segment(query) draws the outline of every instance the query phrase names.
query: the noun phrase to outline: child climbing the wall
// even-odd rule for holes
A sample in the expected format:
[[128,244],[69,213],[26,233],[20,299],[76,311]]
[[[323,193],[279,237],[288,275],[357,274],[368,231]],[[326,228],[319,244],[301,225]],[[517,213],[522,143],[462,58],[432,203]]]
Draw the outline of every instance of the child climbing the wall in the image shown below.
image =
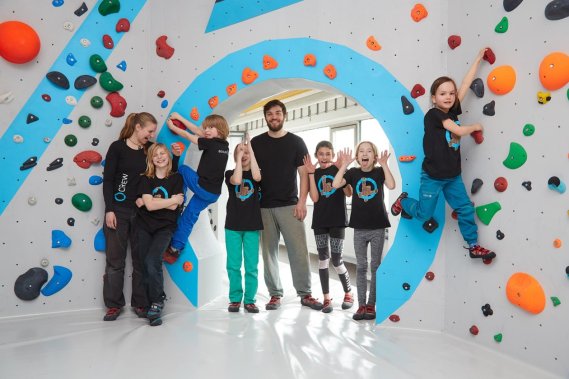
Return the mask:
[[147,313],[147,317],[151,326],[162,325],[161,315],[165,299],[162,263],[162,254],[169,245],[173,234],[176,229],[178,216],[184,200],[183,189],[183,180],[181,175],[172,171],[172,158],[166,146],[160,142],[150,146],[147,157],[147,168],[140,180],[137,193],[141,196],[144,205],[138,208],[135,224],[135,234],[140,250],[140,256],[144,264],[144,272],[143,276],[148,298],[151,305]]
[[[378,150],[375,144],[369,141],[361,141],[356,148],[356,156],[354,160],[351,149],[344,149],[338,155],[340,167],[331,185],[338,190],[347,184],[353,188],[352,205],[349,226],[354,229],[354,247],[356,258],[358,309],[353,316],[353,320],[373,320],[376,316],[376,272],[381,262],[385,237],[385,229],[391,226],[387,216],[384,200],[384,185],[391,190],[395,188],[396,184],[388,165],[389,154],[386,150],[378,154]],[[370,247],[370,260],[371,277],[369,295],[366,299],[367,289],[367,268],[368,264],[367,251],[368,244]],[[356,159],[360,167],[354,167],[346,171],[348,166]]]
[[[167,121],[168,128],[174,133],[197,145],[203,152],[196,171],[186,165],[182,165],[179,170],[184,182],[184,189],[191,189],[193,195],[178,221],[178,226],[173,236],[171,244],[166,250],[163,257],[167,263],[172,264],[176,262],[188,239],[201,211],[211,204],[217,201],[221,193],[225,168],[227,163],[229,150],[227,139],[229,132],[229,127],[225,119],[219,115],[210,115],[205,118],[201,129],[174,111]],[[191,133],[178,127],[174,123],[175,119],[181,122]]]
[[[228,196],[225,226],[225,239],[227,254],[227,261],[226,265],[229,281],[229,312],[238,312],[243,300],[245,312],[258,313],[260,309],[255,305],[258,286],[259,242],[260,232],[263,228],[260,205],[260,189],[261,173],[254,154],[248,135],[243,143],[238,144],[234,152],[235,166],[234,170],[228,170],[225,174],[225,181],[228,188]],[[244,277],[245,281],[243,290],[243,277],[241,272],[242,262],[244,267],[245,273]]]
[[335,157],[333,145],[328,141],[321,141],[316,146],[315,155],[318,164],[318,168],[312,163],[311,158],[308,154],[304,157],[304,165],[309,176],[309,194],[314,204],[312,223],[312,228],[314,232],[319,259],[319,275],[324,298],[322,312],[329,313],[333,310],[332,301],[329,290],[329,265],[330,259],[340,279],[344,292],[344,296],[341,309],[350,309],[353,305],[353,300],[350,283],[350,278],[342,257],[347,220],[346,213],[346,196],[351,196],[352,192],[350,185],[345,185],[342,190],[338,190],[331,185],[339,170],[333,161]]
[[460,137],[476,132],[483,132],[482,124],[477,123],[470,125],[460,125],[458,117],[462,112],[460,104],[472,83],[486,49],[482,49],[478,54],[463,80],[458,91],[454,81],[450,78],[445,76],[437,78],[433,83],[430,90],[433,107],[425,114],[423,146],[425,158],[422,164],[421,182],[419,192],[419,200],[409,198],[407,192],[402,192],[391,208],[391,213],[396,216],[400,214],[405,218],[413,217],[423,221],[430,219],[434,213],[439,196],[441,192],[451,207],[456,211],[458,218],[458,223],[462,236],[468,244],[469,256],[473,258],[491,259],[497,256],[494,252],[482,247],[478,243],[477,226],[474,219],[474,208],[467,194],[461,175]]

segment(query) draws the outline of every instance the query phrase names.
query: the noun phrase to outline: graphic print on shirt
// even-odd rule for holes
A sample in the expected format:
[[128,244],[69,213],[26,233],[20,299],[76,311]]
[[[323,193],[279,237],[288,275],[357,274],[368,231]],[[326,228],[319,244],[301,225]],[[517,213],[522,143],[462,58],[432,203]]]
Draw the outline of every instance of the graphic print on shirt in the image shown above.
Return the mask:
[[[460,146],[460,137],[454,134],[447,130],[446,131],[445,135],[448,143],[448,146],[452,148],[456,151]],[[458,120],[454,122],[459,126],[460,126],[460,120],[459,122]]]
[[162,186],[157,186],[159,187],[155,187],[152,191],[153,198],[158,198],[167,199],[169,198],[168,191]]
[[356,192],[359,198],[366,202],[374,198],[378,192],[378,187],[376,181],[371,178],[362,177],[357,183],[356,186]]
[[319,192],[321,196],[325,196],[327,198],[333,195],[336,191],[336,189],[332,187],[332,183],[334,179],[334,177],[330,175],[322,175],[319,180],[317,185],[318,189]]
[[114,199],[118,202],[122,202],[126,200],[126,193],[125,195],[127,185],[128,183],[128,174],[124,173],[123,172],[121,180],[118,186],[117,190],[119,191],[114,194]]
[[254,192],[254,187],[252,181],[248,179],[243,179],[243,181],[241,185],[235,185],[235,193],[236,197],[242,201],[244,201],[248,199]]

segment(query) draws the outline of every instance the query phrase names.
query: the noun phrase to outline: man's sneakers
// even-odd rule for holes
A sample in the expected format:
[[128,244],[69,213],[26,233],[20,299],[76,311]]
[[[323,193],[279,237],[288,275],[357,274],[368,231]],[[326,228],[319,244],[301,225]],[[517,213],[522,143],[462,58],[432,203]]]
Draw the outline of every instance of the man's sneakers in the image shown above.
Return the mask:
[[278,296],[271,296],[270,302],[265,305],[266,310],[276,310],[281,307],[280,297]]
[[324,305],[310,295],[305,295],[305,296],[301,298],[301,304],[304,306],[310,307],[314,310],[322,310],[323,306]]
[[259,313],[259,308],[253,303],[247,303],[249,304],[245,304],[244,307],[245,311],[249,313]]
[[345,294],[342,304],[342,308],[343,310],[350,309],[353,305],[354,302],[353,297],[351,292],[349,292]]
[[402,192],[392,205],[391,208],[391,212],[393,216],[397,216],[401,214],[401,217],[408,219],[412,218],[411,217],[410,215],[405,212],[403,208],[401,203],[402,199],[406,198],[408,197],[408,193],[404,192]]
[[470,257],[474,259],[475,258],[488,259],[492,259],[496,257],[496,255],[494,252],[484,248],[477,244],[472,246],[468,247]]
[[150,326],[157,326],[162,324],[161,315],[162,310],[163,306],[163,303],[152,303],[152,304],[147,313],[147,317],[150,323]]
[[118,317],[120,314],[122,310],[122,308],[110,307],[112,308],[108,308],[103,320],[106,321],[115,321]]
[[331,301],[331,299],[325,299],[323,303],[322,312],[325,313],[330,313],[333,311],[333,307]]
[[173,246],[169,246],[163,254],[163,259],[166,263],[171,264],[175,263],[179,257],[181,253],[181,251],[172,247]]

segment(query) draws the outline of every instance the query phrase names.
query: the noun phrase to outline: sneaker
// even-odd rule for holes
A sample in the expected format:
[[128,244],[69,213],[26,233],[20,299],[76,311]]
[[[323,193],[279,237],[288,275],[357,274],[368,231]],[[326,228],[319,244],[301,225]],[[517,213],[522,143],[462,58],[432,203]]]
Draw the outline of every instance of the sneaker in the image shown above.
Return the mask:
[[150,322],[151,327],[152,326],[157,326],[162,324],[161,315],[163,304],[161,303],[152,303],[152,304],[147,313],[147,317]]
[[343,300],[342,304],[342,308],[343,310],[350,309],[353,305],[354,302],[353,297],[351,293],[346,293]]
[[391,207],[391,211],[392,215],[397,216],[401,214],[401,217],[408,219],[409,219],[413,218],[406,212],[405,212],[401,204],[401,200],[408,197],[408,193],[404,192],[403,191],[392,205]]
[[376,314],[375,305],[369,304],[367,306],[366,304],[365,310],[364,319],[368,320],[372,320],[376,318]]
[[310,295],[305,295],[301,300],[301,304],[304,306],[308,306],[314,310],[322,310],[323,306],[324,305]]
[[477,244],[473,246],[468,248],[470,257],[473,258],[492,259],[496,257],[496,255],[494,252],[484,248]]
[[270,302],[266,304],[266,310],[276,310],[281,307],[280,297],[278,296],[271,296]]
[[353,314],[353,320],[359,321],[364,319],[364,318],[366,311],[366,306],[359,306],[358,310]]
[[176,262],[180,255],[180,250],[176,249],[171,246],[169,246],[163,254],[163,260],[169,264],[172,264]]
[[245,304],[244,307],[245,311],[249,313],[259,313],[259,308],[253,303],[248,303],[250,304]]
[[322,312],[325,313],[329,313],[333,311],[333,307],[331,301],[333,299],[325,299],[323,303]]
[[122,310],[122,308],[111,307],[110,309],[109,307],[104,317],[104,321],[113,321],[117,319]]
[[137,316],[139,318],[147,318],[148,307],[132,307],[133,311]]
[[241,304],[240,302],[230,302],[228,308],[228,312],[239,312]]

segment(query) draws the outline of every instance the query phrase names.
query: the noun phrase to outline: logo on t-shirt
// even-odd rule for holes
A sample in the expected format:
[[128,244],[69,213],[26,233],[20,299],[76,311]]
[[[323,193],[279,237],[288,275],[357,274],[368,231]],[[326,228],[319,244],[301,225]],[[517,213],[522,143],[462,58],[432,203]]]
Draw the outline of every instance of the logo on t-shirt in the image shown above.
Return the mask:
[[332,187],[332,184],[334,177],[330,175],[324,175],[320,177],[320,178],[317,185],[320,195],[324,196],[327,198],[333,195],[336,191],[336,189]]
[[[451,132],[447,130],[445,134],[447,142],[449,147],[454,149],[456,152],[460,146],[460,137]],[[457,121],[453,121],[459,126],[460,126],[460,121],[456,120]]]
[[243,179],[243,181],[241,185],[236,185],[235,188],[235,193],[236,197],[242,201],[244,201],[248,199],[254,192],[254,187],[252,181],[248,179]]
[[371,178],[362,177],[357,183],[356,186],[356,192],[359,198],[366,202],[374,198],[378,192],[378,187],[376,182]]
[[154,198],[159,198],[168,199],[169,197],[168,192],[164,187],[160,186],[159,187],[155,187],[152,191],[152,194]]

